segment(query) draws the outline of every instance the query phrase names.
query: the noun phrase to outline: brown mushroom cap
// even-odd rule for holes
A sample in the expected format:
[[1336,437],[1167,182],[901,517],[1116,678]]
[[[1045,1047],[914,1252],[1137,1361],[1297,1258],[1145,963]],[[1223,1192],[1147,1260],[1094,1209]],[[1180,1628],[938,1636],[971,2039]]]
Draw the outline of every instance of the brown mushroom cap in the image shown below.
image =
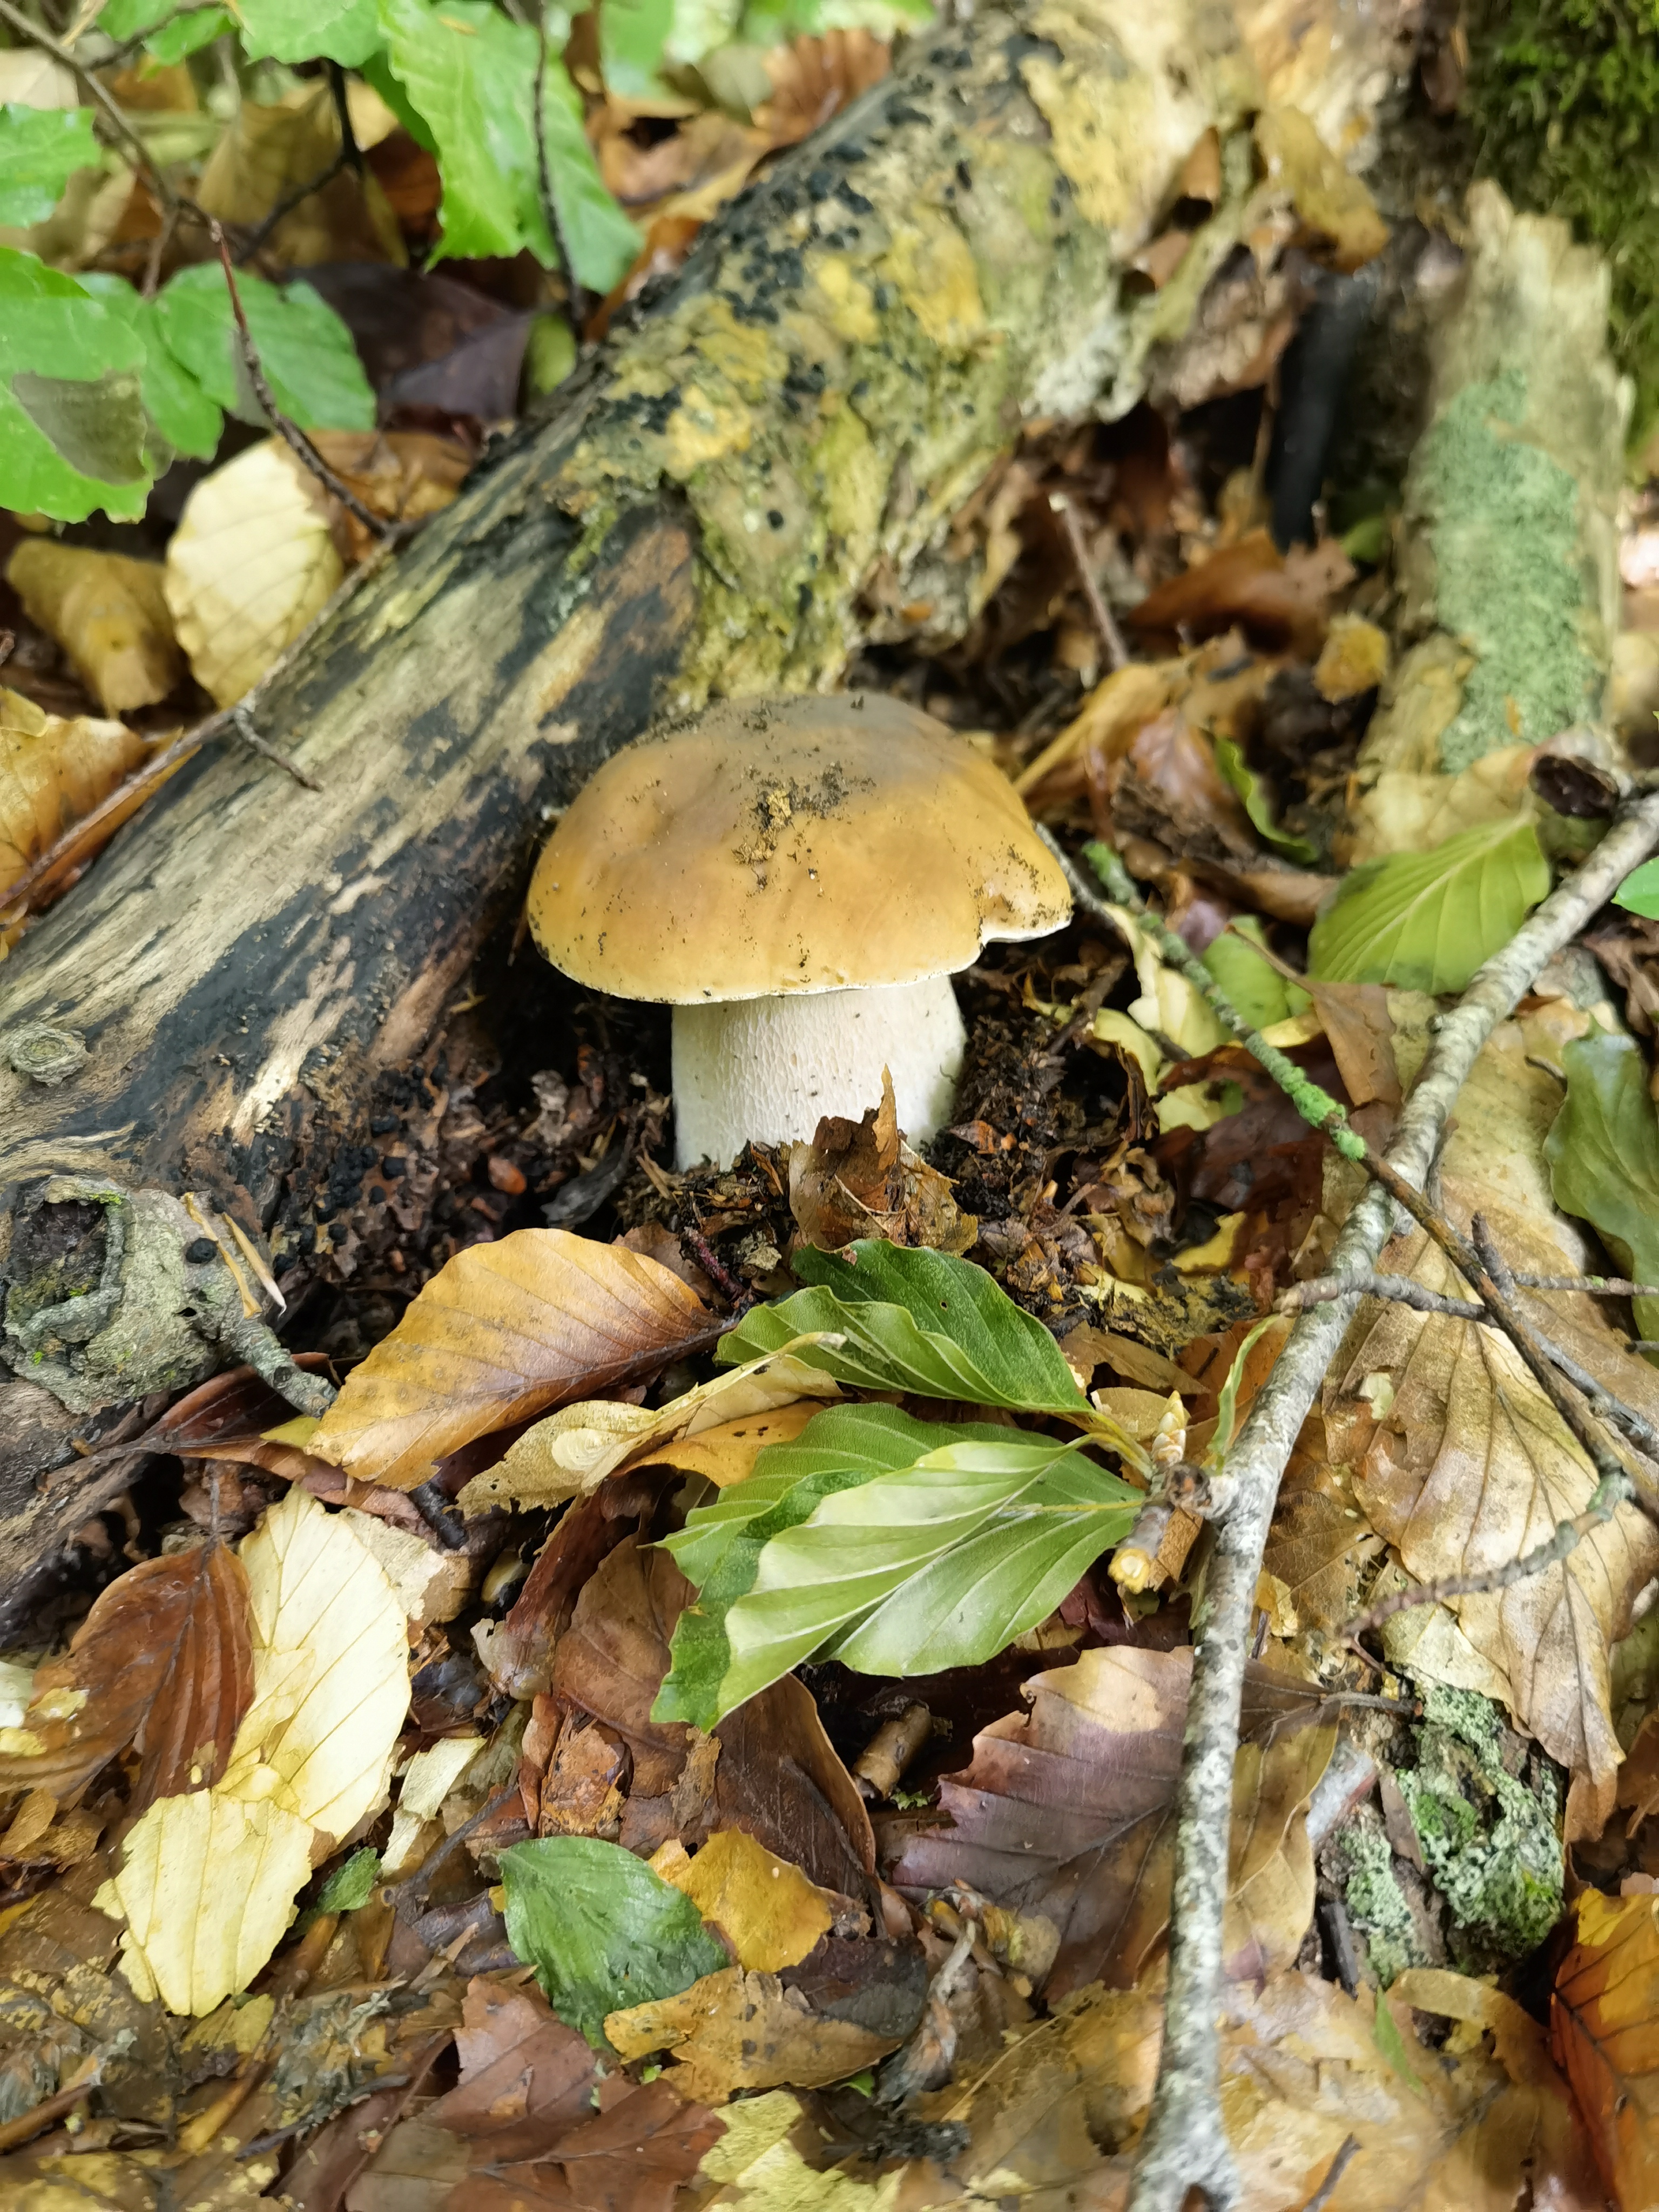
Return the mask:
[[1043,936],[1068,920],[1071,902],[1064,877],[1006,778],[973,746],[933,719],[885,695],[872,693],[720,702],[688,726],[647,736],[623,749],[597,771],[565,814],[538,861],[528,898],[529,925],[543,954],[580,982],[622,997],[685,1004],[908,982],[969,967],[987,941]]

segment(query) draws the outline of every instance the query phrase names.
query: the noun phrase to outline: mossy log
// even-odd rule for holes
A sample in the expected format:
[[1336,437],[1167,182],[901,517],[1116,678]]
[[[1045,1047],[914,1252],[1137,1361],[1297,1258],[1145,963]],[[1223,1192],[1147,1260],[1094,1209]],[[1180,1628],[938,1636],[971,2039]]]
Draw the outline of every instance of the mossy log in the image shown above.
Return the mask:
[[[0,1264],[9,1267],[9,1382],[0,1387],[0,1577],[37,1561],[128,1477],[130,1464],[71,1459],[110,1405],[197,1380],[222,1358],[186,1264],[135,1218],[116,1256],[106,1235],[118,1192],[199,1193],[281,1255],[305,1251],[319,1195],[368,1134],[496,921],[514,910],[539,829],[600,759],[661,714],[726,695],[833,686],[860,638],[860,599],[876,579],[903,586],[967,495],[1032,417],[1120,412],[1138,397],[1149,349],[1173,336],[1170,296],[1130,298],[1121,276],[1172,200],[1182,162],[1207,128],[1233,134],[1265,103],[1297,102],[1346,150],[1364,135],[1391,70],[1389,12],[1358,0],[1036,0],[919,39],[899,71],[740,198],[709,231],[674,288],[586,369],[547,422],[524,429],[476,475],[458,502],[343,607],[260,705],[258,726],[322,787],[313,793],[240,746],[211,747],[180,772],[0,971],[0,1040],[35,1022],[80,1033],[88,1057],[70,1080],[47,1090],[0,1062]],[[41,1314],[74,1305],[88,1320],[53,1335]]]

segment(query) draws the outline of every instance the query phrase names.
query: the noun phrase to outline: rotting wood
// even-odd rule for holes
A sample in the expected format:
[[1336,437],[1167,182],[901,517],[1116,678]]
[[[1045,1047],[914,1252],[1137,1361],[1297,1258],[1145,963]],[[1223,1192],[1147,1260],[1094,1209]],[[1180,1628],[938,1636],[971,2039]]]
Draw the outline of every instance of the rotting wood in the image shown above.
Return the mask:
[[[63,904],[27,934],[0,976],[0,1036],[39,1021],[82,1035],[89,1056],[74,1079],[47,1091],[0,1062],[0,1264],[17,1273],[17,1211],[54,1175],[204,1194],[294,1265],[316,1237],[316,1200],[395,1092],[495,921],[512,909],[538,831],[598,761],[661,713],[722,694],[831,686],[860,637],[861,594],[873,576],[908,577],[956,509],[1032,416],[1123,410],[1137,397],[1148,349],[1170,337],[1169,301],[1123,297],[1118,275],[1154,228],[1184,156],[1206,127],[1233,133],[1263,101],[1300,99],[1338,144],[1363,137],[1390,72],[1393,12],[1346,0],[1133,7],[1127,0],[1040,0],[921,39],[891,78],[734,203],[664,300],[581,376],[552,420],[508,441],[456,502],[343,608],[261,702],[258,726],[324,787],[313,793],[245,750],[200,754],[170,782]],[[9,1579],[46,1554],[131,1471],[75,1463],[71,1442],[98,1425],[23,1379],[0,1386],[0,1572]],[[195,1376],[150,1372],[135,1352],[126,1376],[131,1396]]]

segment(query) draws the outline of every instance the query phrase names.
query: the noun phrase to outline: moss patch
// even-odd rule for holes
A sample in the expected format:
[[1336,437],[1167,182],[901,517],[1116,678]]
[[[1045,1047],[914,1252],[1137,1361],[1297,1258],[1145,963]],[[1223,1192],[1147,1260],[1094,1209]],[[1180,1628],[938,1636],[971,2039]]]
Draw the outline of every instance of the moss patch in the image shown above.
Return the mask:
[[1526,414],[1526,383],[1519,368],[1464,386],[1443,410],[1424,440],[1415,464],[1415,498],[1426,520],[1435,557],[1438,620],[1479,655],[1464,687],[1461,708],[1441,738],[1441,767],[1454,774],[1492,750],[1520,742],[1536,743],[1595,713],[1603,673],[1586,642],[1577,483],[1571,475],[1540,447],[1516,434]]

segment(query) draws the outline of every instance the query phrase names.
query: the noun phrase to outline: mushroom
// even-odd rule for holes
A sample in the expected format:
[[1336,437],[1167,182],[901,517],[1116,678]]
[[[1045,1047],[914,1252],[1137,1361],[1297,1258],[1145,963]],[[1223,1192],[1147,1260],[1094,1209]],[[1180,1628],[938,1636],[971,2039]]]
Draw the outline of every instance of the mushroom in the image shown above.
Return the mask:
[[750,1139],[775,1143],[810,1138],[825,1113],[856,1117],[882,1096],[883,1069],[890,1071],[900,1125],[920,1143],[949,1119],[966,1038],[950,979],[993,939],[1031,939],[1063,926],[1071,910],[1066,883],[1009,782],[986,757],[938,721],[890,696],[872,693],[727,702],[627,745],[599,769],[563,816],[538,863],[528,900],[529,926],[543,954],[579,982],[617,996],[672,1003],[678,1164],[730,1164]]

